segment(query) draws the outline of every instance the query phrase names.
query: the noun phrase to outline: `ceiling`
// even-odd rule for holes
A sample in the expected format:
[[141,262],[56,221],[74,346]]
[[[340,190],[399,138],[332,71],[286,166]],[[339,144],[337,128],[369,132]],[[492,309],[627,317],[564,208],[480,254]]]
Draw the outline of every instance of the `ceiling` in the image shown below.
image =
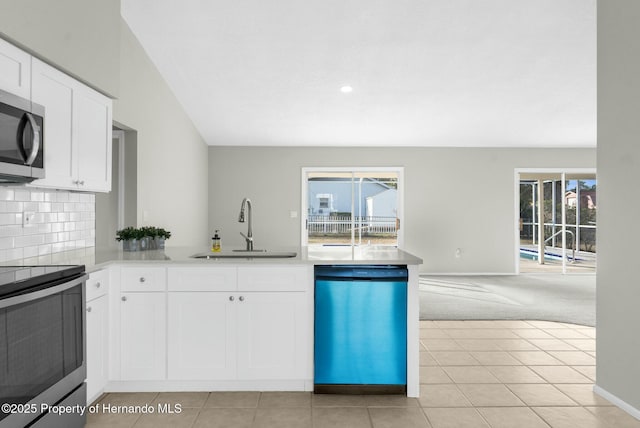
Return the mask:
[[[121,13],[209,145],[517,147],[596,147],[596,0],[279,0],[269,1],[247,0],[121,0]],[[345,84],[354,88],[349,94],[340,91]]]

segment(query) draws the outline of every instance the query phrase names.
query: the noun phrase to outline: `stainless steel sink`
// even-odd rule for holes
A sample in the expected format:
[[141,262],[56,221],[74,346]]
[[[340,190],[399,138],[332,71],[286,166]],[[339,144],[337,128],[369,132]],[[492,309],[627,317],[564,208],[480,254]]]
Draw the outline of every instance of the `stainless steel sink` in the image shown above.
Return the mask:
[[242,258],[292,258],[297,256],[297,252],[279,251],[257,250],[231,250],[233,251],[213,252],[205,252],[192,255],[191,258],[206,259]]

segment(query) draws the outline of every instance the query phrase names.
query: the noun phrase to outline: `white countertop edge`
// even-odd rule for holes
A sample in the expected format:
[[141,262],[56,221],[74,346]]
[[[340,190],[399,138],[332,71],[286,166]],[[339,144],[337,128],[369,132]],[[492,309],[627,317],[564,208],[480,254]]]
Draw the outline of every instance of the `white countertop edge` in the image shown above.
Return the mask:
[[403,250],[392,247],[371,247],[305,247],[277,249],[279,251],[295,251],[297,255],[291,258],[239,258],[199,259],[191,258],[192,255],[210,251],[206,248],[198,247],[168,247],[164,250],[158,250],[131,252],[127,252],[114,248],[103,248],[89,247],[2,263],[6,266],[13,265],[84,265],[88,274],[113,264],[142,264],[223,265],[262,265],[266,264],[275,265],[308,264],[318,265],[327,264],[382,264],[415,265],[423,264],[421,259]]

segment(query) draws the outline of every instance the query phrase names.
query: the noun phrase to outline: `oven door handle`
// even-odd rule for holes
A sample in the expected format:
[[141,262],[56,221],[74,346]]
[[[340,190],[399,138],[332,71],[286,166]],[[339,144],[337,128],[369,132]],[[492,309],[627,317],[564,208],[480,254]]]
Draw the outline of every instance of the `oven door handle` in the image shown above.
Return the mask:
[[35,300],[62,292],[81,284],[89,278],[86,274],[82,276],[55,286],[37,291],[0,300],[0,309],[3,308]]

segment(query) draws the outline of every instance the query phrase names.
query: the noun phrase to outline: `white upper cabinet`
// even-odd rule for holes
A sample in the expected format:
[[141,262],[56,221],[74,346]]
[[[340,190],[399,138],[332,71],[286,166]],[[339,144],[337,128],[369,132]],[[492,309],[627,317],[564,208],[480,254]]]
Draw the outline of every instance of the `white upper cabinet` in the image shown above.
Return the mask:
[[112,150],[112,101],[108,98],[85,86],[78,89],[75,94],[75,105],[77,109],[77,123],[78,171],[79,189],[86,190],[109,192],[111,188]]
[[77,149],[73,143],[74,129],[73,107],[74,101],[74,89],[76,82],[69,76],[39,61],[33,59],[32,101],[45,107],[44,136],[45,178],[34,182],[34,185],[64,188],[74,188],[73,183],[74,178],[77,174]]
[[111,191],[111,173],[112,101],[106,97],[58,70],[34,58],[32,62],[32,101],[45,107],[44,140],[45,178],[33,182],[33,186],[86,191],[107,192]]
[[0,40],[0,89],[21,97],[29,100],[31,96],[31,55],[23,51],[1,39]]

